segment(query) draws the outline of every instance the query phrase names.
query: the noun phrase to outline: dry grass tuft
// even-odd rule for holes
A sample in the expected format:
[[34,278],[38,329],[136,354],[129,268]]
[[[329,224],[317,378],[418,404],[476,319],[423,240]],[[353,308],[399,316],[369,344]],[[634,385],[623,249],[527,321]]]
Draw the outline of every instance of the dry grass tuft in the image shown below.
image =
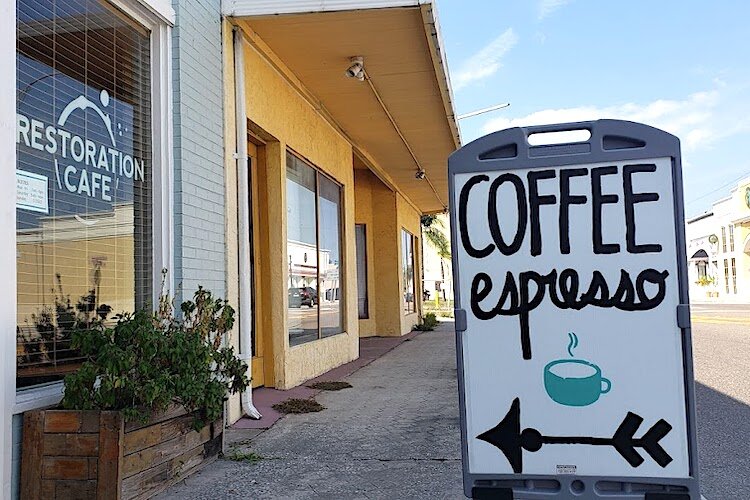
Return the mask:
[[311,399],[303,399],[294,398],[272,405],[272,408],[281,413],[288,414],[297,414],[315,412],[323,411],[325,408],[317,402]]
[[328,391],[337,391],[348,388],[353,386],[347,382],[339,381],[320,381],[307,386],[308,387],[314,389]]

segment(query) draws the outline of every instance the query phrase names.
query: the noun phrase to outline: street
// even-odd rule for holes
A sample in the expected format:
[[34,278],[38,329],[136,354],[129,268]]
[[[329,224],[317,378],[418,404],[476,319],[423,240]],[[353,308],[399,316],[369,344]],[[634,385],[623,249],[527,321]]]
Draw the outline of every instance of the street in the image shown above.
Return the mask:
[[[248,462],[220,460],[161,495],[162,499],[270,498],[462,498],[459,426],[455,377],[454,337],[450,323],[442,323],[435,332],[423,333],[347,378],[354,388],[335,393],[322,393],[316,399],[327,409],[319,413],[288,416],[267,431],[229,430],[227,455],[248,458]],[[750,306],[696,305],[693,309],[693,336],[696,382],[700,471],[703,495],[709,500],[750,499],[750,454],[747,450],[750,431]]]
[[750,499],[750,454],[747,449],[750,442],[750,305],[691,305],[692,316],[699,452],[702,493],[709,500]]

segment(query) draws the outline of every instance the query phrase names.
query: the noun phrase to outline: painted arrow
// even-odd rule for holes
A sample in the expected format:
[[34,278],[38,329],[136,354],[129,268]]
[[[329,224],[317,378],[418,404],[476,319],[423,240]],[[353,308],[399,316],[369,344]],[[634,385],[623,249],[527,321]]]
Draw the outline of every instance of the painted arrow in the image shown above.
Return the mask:
[[662,418],[639,438],[633,437],[643,421],[642,417],[629,411],[611,438],[576,436],[544,436],[537,429],[527,428],[521,431],[520,424],[520,401],[517,397],[512,403],[510,410],[498,425],[476,437],[495,446],[504,454],[515,473],[522,473],[522,449],[532,452],[538,452],[544,444],[578,444],[598,446],[611,446],[633,467],[639,467],[645,460],[635,448],[640,448],[662,467],[666,467],[673,459],[658,442],[671,431],[672,426]]

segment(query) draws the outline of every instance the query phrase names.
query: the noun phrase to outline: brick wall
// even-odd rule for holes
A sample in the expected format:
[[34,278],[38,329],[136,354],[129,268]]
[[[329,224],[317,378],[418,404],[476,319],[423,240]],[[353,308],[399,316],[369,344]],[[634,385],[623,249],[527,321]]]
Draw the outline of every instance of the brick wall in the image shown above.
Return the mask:
[[172,3],[176,13],[176,25],[173,31],[174,148],[175,187],[174,192],[175,268],[173,272],[175,284],[182,286],[184,296],[190,296],[199,284],[222,297],[226,295],[224,201],[223,126],[223,90],[221,21],[220,0],[176,0]]

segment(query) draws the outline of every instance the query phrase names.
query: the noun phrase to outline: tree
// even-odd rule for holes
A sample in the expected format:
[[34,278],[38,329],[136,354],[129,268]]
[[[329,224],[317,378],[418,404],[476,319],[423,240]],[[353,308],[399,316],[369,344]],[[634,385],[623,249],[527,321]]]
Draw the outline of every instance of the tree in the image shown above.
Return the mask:
[[423,234],[426,241],[437,250],[439,256],[443,259],[450,259],[451,257],[450,243],[444,231],[445,229],[445,223],[435,215],[423,215],[421,218],[421,222],[423,230]]

